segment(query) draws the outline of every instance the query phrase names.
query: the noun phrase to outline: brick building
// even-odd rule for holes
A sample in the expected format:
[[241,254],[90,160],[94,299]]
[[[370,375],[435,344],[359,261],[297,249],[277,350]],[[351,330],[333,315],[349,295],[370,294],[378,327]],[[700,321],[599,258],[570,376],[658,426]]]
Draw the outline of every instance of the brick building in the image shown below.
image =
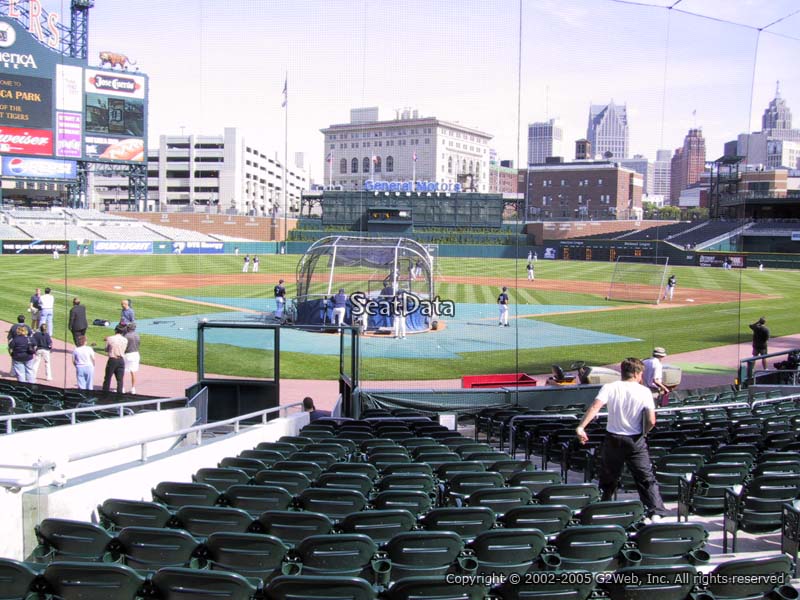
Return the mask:
[[554,161],[549,164],[529,167],[527,174],[527,196],[528,218],[534,220],[616,220],[640,218],[642,213],[643,180],[640,174],[609,161],[576,162],[568,163]]

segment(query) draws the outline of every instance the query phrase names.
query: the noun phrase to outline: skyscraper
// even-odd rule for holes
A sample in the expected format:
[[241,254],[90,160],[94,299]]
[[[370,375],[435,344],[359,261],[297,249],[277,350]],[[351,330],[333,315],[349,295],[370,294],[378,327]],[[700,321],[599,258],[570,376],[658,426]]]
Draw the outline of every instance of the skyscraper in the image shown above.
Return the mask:
[[528,164],[544,164],[547,157],[559,156],[563,157],[563,129],[557,119],[551,119],[546,122],[537,122],[533,123],[528,126]]
[[671,159],[669,150],[658,150],[656,160],[653,164],[653,174],[650,194],[662,196],[665,200],[670,198],[670,187]]
[[694,128],[689,130],[684,140],[683,147],[676,150],[675,154],[672,159],[672,165],[670,199],[673,205],[677,204],[683,190],[698,182],[705,168],[706,151],[705,144],[701,129]]
[[612,101],[607,105],[591,105],[590,110],[587,131],[587,138],[590,142],[595,156],[600,158],[619,159],[628,157],[629,135],[626,105],[617,105]]
[[780,97],[779,81],[776,86],[775,98],[769,104],[762,117],[762,131],[767,132],[771,130],[788,130],[792,128],[792,117],[791,112],[784,99]]

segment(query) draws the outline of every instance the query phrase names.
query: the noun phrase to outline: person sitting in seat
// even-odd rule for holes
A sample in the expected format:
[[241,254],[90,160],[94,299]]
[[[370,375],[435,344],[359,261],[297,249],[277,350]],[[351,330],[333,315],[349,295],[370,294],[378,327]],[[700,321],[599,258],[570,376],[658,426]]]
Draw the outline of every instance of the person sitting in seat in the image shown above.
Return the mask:
[[312,398],[307,396],[303,400],[303,410],[310,413],[309,416],[311,422],[324,417],[331,417],[331,411],[319,410],[315,409],[314,402]]
[[561,367],[557,365],[552,365],[551,368],[552,375],[546,380],[546,385],[559,385],[568,383],[572,383],[576,380],[574,376],[566,376],[563,371]]

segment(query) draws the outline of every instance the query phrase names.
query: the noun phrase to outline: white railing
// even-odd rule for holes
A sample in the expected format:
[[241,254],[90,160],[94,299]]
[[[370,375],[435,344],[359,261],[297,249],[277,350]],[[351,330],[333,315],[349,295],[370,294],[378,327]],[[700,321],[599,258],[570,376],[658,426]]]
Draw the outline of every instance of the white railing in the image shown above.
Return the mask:
[[161,411],[161,405],[165,403],[184,402],[188,402],[187,397],[173,397],[175,398],[136,401],[103,405],[95,405],[84,407],[61,410],[9,415],[0,416],[0,429],[4,421],[7,434],[13,433],[13,423],[17,421],[32,420],[50,417],[69,417],[70,423],[74,425],[77,422],[76,415],[89,412],[104,412],[117,409],[119,418],[125,416],[125,409],[130,408],[154,405],[156,411]]
[[[224,420],[177,430],[126,442],[121,444],[107,446],[69,455],[66,462],[70,463],[139,446],[141,454],[141,462],[146,462],[149,458],[147,451],[148,444],[171,438],[180,437],[196,434],[194,444],[198,446],[202,445],[204,431],[215,429],[228,425],[233,425],[233,433],[240,433],[242,422],[253,419],[260,419],[260,425],[267,424],[268,416],[283,411],[284,415],[289,409],[302,407],[302,402],[285,405],[261,410]],[[37,473],[32,480],[8,479],[0,479],[0,486],[15,491],[35,483],[44,471],[53,470],[56,464],[51,461],[45,461],[28,465],[0,465],[0,469],[20,469]]]

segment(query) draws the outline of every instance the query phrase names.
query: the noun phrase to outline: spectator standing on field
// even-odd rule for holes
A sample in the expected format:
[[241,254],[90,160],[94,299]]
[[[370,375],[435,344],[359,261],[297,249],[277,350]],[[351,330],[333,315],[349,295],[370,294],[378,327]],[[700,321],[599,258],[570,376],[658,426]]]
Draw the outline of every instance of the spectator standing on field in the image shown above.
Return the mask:
[[33,333],[32,329],[27,325],[25,323],[25,318],[24,314],[20,314],[17,318],[17,324],[12,325],[7,335],[7,340],[10,342],[19,332],[27,337],[31,337]]
[[47,328],[45,324],[41,324],[40,330],[33,334],[33,341],[37,348],[36,353],[34,356],[32,366],[34,382],[38,375],[38,369],[41,362],[43,361],[45,365],[45,373],[47,381],[52,381],[51,358],[52,342],[52,338],[47,332]]
[[93,389],[93,382],[95,363],[95,354],[93,348],[87,345],[85,335],[80,335],[77,340],[75,349],[72,354],[73,365],[75,366],[78,389],[89,390]]
[[647,511],[647,517],[655,520],[665,515],[666,511],[653,470],[646,439],[646,433],[655,426],[656,420],[655,408],[652,396],[641,383],[644,365],[638,358],[628,358],[621,362],[621,380],[603,385],[575,431],[581,444],[586,444],[589,438],[584,428],[594,419],[601,409],[606,408],[608,415],[605,438],[603,442],[599,475],[599,485],[603,501],[613,500],[618,487],[623,467],[627,466],[632,475],[641,500]]
[[140,363],[140,337],[136,330],[136,323],[129,323],[124,336],[127,341],[127,344],[124,355],[124,361],[125,373],[129,373],[131,381],[130,394],[136,394],[135,384],[136,374],[138,372]]
[[8,349],[12,362],[12,370],[17,378],[18,382],[22,382],[35,383],[35,374],[33,368],[33,361],[37,350],[32,338],[28,334],[29,330],[26,325],[24,328],[19,327],[15,330],[14,334],[9,343]]
[[125,326],[119,325],[115,328],[115,334],[106,338],[106,350],[108,354],[108,360],[106,365],[102,391],[107,394],[110,390],[110,385],[112,376],[116,377],[117,389],[117,393],[122,395],[124,387],[124,377],[125,369],[124,356],[128,342],[124,335],[127,329]]
[[41,307],[39,323],[47,325],[47,333],[52,336],[53,330],[53,314],[55,299],[51,292],[51,288],[46,287],[45,292],[40,299]]
[[78,338],[85,335],[88,327],[88,323],[85,306],[81,304],[79,298],[75,297],[72,301],[73,305],[69,313],[69,329],[72,334],[74,342],[77,346]]
[[130,304],[130,300],[126,299],[121,301],[121,307],[120,324],[124,324],[126,325],[135,322],[135,313]]
[[41,306],[41,292],[40,288],[36,288],[34,295],[31,296],[30,301],[28,312],[32,313],[31,314],[31,325],[34,329],[38,329],[40,316]]

